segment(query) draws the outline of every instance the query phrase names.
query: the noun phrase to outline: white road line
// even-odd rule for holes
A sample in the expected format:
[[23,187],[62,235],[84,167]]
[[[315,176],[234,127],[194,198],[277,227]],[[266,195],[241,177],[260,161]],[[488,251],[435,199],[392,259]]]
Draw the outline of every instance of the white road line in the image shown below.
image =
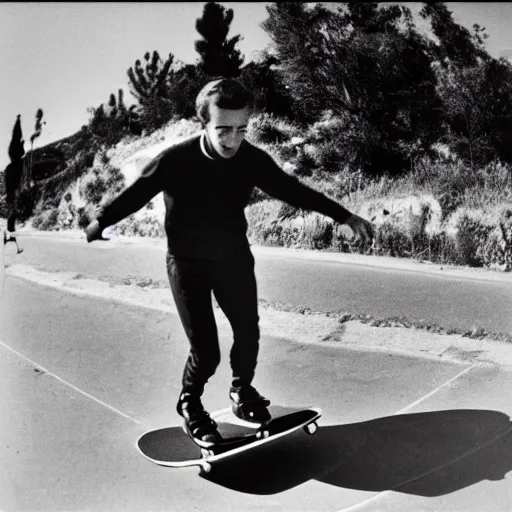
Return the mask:
[[142,422],[126,414],[112,406],[106,403],[86,392],[66,381],[56,375],[37,363],[31,360],[22,354],[18,352],[0,340],[0,346],[1,346],[10,351],[33,366],[67,386],[97,403],[103,406],[121,416],[137,424],[141,424]]
[[430,392],[425,395],[419,399],[400,410],[394,413],[394,415],[404,414],[404,413],[418,405],[432,396],[438,393],[443,388],[448,386],[473,369],[478,366],[480,366],[480,363],[475,363],[462,371]]
[[[394,415],[398,415],[403,414],[439,392],[442,389],[448,386],[467,373],[476,367],[481,366],[481,363],[475,363],[462,371],[419,399],[393,414]],[[476,449],[468,452],[447,464],[443,465],[442,467],[436,468],[418,476],[414,477],[407,481],[401,483],[396,487],[400,487],[407,484],[425,477],[434,472],[441,470],[478,451],[496,440],[496,438],[485,444],[484,446],[480,446]],[[380,492],[376,495],[369,498],[360,503],[335,511],[336,512],[353,512],[361,510],[369,504],[393,492],[396,489],[389,489]]]

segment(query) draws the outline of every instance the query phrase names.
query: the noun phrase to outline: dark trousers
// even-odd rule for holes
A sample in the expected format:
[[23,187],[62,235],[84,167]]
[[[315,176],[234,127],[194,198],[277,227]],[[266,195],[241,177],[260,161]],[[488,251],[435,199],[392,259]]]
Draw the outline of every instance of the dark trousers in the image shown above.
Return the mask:
[[190,343],[190,352],[186,362],[182,380],[183,392],[201,396],[204,391],[205,384],[214,373],[220,362],[220,352],[217,328],[212,305],[212,292],[231,325],[233,332],[233,343],[230,353],[230,360],[232,371],[232,385],[237,386],[250,384],[254,376],[259,348],[259,324],[257,290],[254,269],[255,260],[248,246],[234,252],[231,256],[223,260],[217,261],[202,259],[184,259],[167,254],[167,270],[171,288],[183,326]]

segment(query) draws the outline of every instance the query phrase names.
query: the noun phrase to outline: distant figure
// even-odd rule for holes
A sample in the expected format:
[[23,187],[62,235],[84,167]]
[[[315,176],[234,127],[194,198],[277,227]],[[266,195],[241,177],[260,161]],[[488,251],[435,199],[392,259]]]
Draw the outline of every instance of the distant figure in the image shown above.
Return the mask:
[[8,164],[4,172],[4,176],[7,208],[7,228],[3,236],[4,245],[10,242],[14,242],[16,245],[18,254],[24,251],[19,246],[16,237],[16,196],[21,180],[22,161],[17,162]]
[[205,385],[215,372],[221,357],[212,301],[212,293],[231,324],[234,339],[230,355],[232,378],[229,394],[234,414],[244,420],[260,424],[270,422],[269,402],[252,385],[258,358],[260,336],[257,291],[254,267],[255,262],[246,233],[248,226],[244,211],[255,186],[276,198],[303,209],[316,211],[350,227],[363,242],[369,243],[374,238],[374,228],[370,222],[348,211],[341,205],[284,172],[267,153],[244,139],[253,109],[254,96],[233,78],[211,81],[201,90],[196,100],[196,111],[204,132],[164,150],[144,168],[139,178],[108,204],[86,229],[87,242],[104,239],[103,230],[139,210],[160,192],[164,193],[167,242],[167,270],[171,288],[184,329],[190,343],[190,351],[182,377],[182,389],[176,406],[190,437],[203,442],[215,443],[222,439],[215,422],[204,409],[201,400]]

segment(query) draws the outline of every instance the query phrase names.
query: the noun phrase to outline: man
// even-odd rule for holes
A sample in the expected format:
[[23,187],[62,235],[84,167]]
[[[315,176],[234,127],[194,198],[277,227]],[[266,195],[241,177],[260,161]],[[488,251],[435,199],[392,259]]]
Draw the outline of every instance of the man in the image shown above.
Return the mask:
[[247,224],[244,211],[254,187],[300,208],[316,211],[348,225],[357,236],[368,242],[374,237],[371,223],[351,213],[335,202],[282,171],[267,153],[247,142],[245,136],[252,109],[252,94],[233,78],[211,81],[201,90],[196,100],[196,111],[203,128],[202,133],[165,150],[146,166],[137,180],[108,205],[86,229],[88,242],[103,238],[101,231],[140,209],[162,190],[166,207],[165,226],[168,241],[167,268],[170,285],[185,332],[190,342],[190,352],[185,366],[177,409],[190,436],[205,446],[221,439],[214,421],[204,409],[201,400],[205,385],[220,363],[219,341],[212,305],[212,291],[231,325],[234,337],[230,358],[233,377],[229,394],[234,413],[243,420],[264,424],[271,419],[268,410],[269,401],[252,386],[259,348],[259,322],[254,260],[246,234]]

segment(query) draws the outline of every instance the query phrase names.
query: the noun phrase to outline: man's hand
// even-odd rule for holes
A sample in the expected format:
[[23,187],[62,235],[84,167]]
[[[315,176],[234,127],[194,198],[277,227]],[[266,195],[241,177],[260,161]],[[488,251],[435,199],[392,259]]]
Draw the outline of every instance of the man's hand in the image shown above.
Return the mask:
[[361,242],[363,246],[367,246],[371,245],[374,239],[375,235],[375,229],[372,223],[354,214],[353,213],[345,223],[350,227],[354,234],[354,237]]
[[95,240],[108,240],[108,238],[103,237],[103,230],[100,226],[98,221],[94,220],[87,226],[85,230],[87,242],[89,243]]

